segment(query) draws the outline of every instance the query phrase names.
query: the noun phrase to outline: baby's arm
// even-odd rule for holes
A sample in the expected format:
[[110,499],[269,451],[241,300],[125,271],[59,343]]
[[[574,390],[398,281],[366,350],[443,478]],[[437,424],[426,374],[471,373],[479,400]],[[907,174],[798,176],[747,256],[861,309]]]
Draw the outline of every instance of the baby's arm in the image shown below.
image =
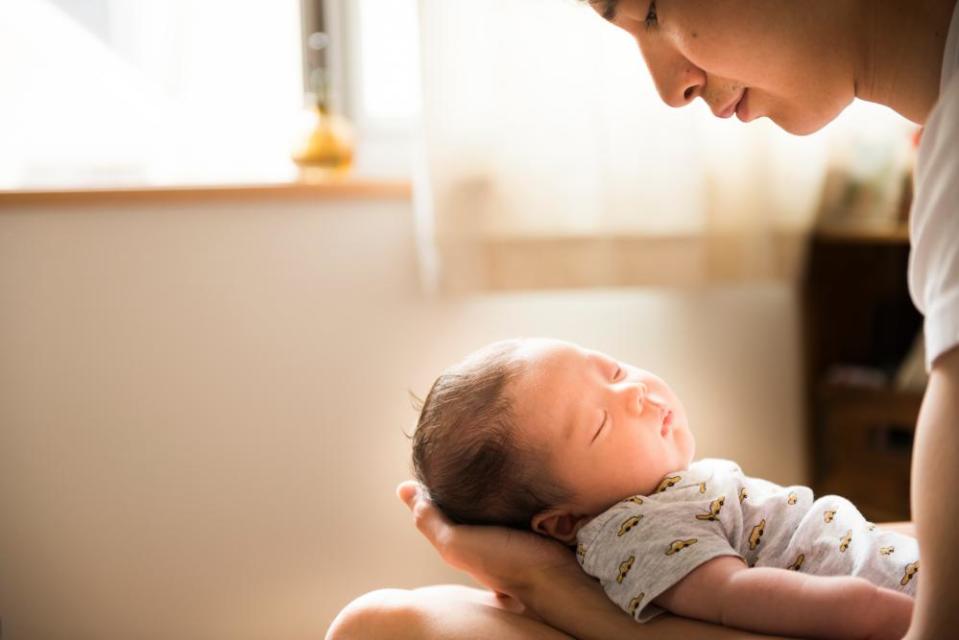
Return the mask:
[[725,556],[706,562],[656,599],[656,604],[679,615],[765,633],[814,638],[900,639],[907,633],[912,613],[913,599],[907,595],[876,586],[864,579],[850,576],[817,576],[776,568],[748,568],[739,557]]

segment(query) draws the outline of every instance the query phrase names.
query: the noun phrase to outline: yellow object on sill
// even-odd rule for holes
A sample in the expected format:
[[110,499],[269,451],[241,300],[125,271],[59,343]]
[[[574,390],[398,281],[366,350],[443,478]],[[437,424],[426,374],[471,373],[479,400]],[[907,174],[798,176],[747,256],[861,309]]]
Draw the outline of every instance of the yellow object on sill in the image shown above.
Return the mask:
[[301,141],[291,157],[300,168],[304,178],[324,177],[329,175],[347,173],[353,164],[354,150],[354,139],[351,125],[344,117],[332,112],[319,101],[311,110],[311,118],[301,137]]

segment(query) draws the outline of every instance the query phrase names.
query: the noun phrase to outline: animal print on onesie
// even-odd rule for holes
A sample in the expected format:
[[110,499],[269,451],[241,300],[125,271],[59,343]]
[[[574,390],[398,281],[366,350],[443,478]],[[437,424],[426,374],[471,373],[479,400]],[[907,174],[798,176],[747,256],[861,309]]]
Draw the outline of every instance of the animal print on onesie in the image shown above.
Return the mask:
[[814,500],[812,490],[803,486],[783,487],[765,480],[746,476],[735,462],[719,459],[705,459],[691,463],[688,469],[667,474],[652,495],[626,498],[587,523],[577,533],[577,558],[586,572],[599,579],[609,597],[637,620],[644,623],[663,611],[651,602],[700,565],[718,556],[740,556],[749,567],[775,567],[826,576],[860,576],[879,586],[915,596],[919,557],[917,540],[906,535],[881,530],[864,518],[851,502],[833,494]]

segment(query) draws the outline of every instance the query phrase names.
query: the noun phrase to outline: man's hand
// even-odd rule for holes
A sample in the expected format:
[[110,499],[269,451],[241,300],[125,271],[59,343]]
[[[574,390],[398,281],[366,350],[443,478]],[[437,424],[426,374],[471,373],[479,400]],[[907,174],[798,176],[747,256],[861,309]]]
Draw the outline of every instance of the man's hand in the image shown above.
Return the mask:
[[582,572],[572,551],[556,541],[537,534],[503,527],[455,525],[430,502],[418,482],[406,481],[397,486],[397,495],[412,511],[417,528],[437,550],[446,563],[471,575],[475,580],[499,594],[504,594],[528,605],[528,597],[536,582],[570,571]]
[[454,525],[426,498],[418,483],[408,480],[397,487],[397,494],[412,510],[417,526],[448,564],[469,574],[480,583],[508,599],[517,601],[524,606],[515,610],[581,640],[606,640],[613,638],[640,640],[686,640],[707,635],[730,640],[761,639],[748,633],[666,615],[649,624],[640,625],[608,598],[599,583],[580,568],[572,551],[557,541],[529,532],[491,526]]

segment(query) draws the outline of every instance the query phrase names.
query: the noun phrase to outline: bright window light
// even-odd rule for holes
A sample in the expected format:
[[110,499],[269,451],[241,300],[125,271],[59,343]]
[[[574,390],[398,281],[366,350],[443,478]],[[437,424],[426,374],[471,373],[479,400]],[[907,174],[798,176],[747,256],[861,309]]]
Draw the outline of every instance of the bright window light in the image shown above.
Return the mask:
[[269,181],[296,175],[291,158],[292,140],[303,106],[298,0],[162,0],[19,0],[0,3],[0,139],[0,188],[87,186],[91,185]]
[[359,74],[359,100],[361,111],[357,116],[362,120],[382,123],[390,121],[409,120],[419,112],[421,103],[418,77],[418,30],[416,0],[359,0],[358,7],[360,69]]

